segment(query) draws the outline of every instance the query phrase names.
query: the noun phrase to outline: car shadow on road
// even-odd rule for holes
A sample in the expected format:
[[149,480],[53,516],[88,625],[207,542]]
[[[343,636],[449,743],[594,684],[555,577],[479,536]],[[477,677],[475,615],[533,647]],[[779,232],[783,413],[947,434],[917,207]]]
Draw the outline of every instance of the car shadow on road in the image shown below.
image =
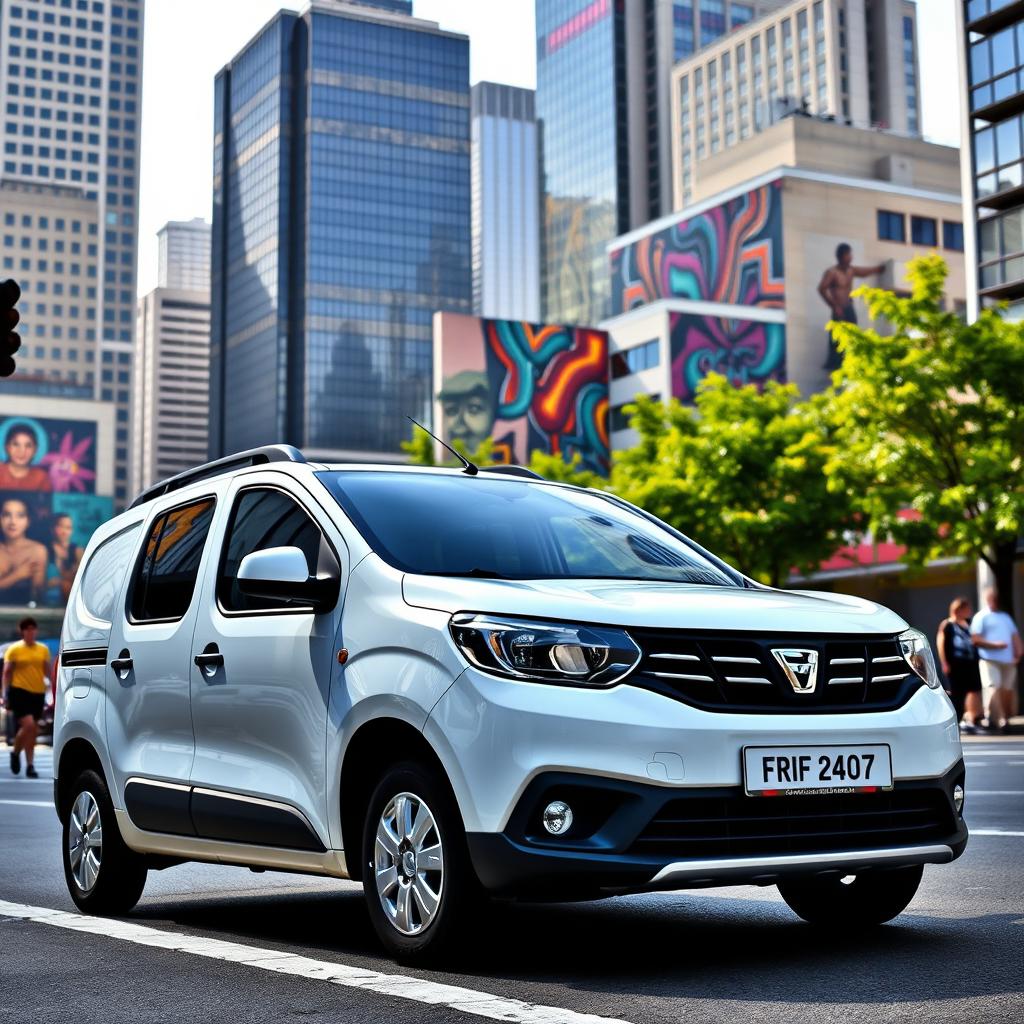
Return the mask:
[[[1014,951],[1020,952],[1019,914],[990,914],[969,918],[946,918],[909,912],[888,925],[858,933],[816,929],[798,921],[778,899],[722,898],[700,894],[621,898],[586,904],[494,904],[461,951],[445,961],[444,978],[472,985],[550,983],[594,994],[624,992],[671,999],[715,997],[741,1001],[791,1003],[900,1003],[1021,994],[1024,986]],[[410,972],[387,962],[369,921],[360,892],[350,889],[338,892],[250,894],[185,903],[169,897],[140,906],[133,917],[171,923],[233,940],[285,947],[291,952],[381,970]],[[435,978],[438,972],[418,969],[410,973]]]

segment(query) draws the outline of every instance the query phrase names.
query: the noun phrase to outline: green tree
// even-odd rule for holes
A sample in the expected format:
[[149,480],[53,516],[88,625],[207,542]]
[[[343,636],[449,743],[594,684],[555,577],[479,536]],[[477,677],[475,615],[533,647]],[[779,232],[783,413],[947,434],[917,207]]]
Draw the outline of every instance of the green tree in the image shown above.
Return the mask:
[[876,288],[860,288],[873,320],[884,319],[892,330],[886,334],[852,324],[833,324],[845,362],[835,378],[832,409],[840,446],[830,462],[834,487],[849,494],[864,512],[865,524],[878,536],[890,536],[907,547],[909,562],[920,565],[940,555],[982,559],[992,568],[1005,607],[1010,611],[1014,563],[1024,512],[1024,337],[1021,326],[1007,321],[997,309],[984,310],[974,324],[966,324],[943,305],[947,267],[941,258],[933,254],[910,262],[908,278],[913,289],[909,298]]
[[530,457],[529,468],[547,480],[568,483],[583,487],[607,490],[609,485],[608,479],[595,472],[580,468],[581,457],[578,453],[573,456],[570,462],[566,462],[560,454],[550,454],[540,451],[534,451]]
[[693,537],[752,576],[775,587],[784,583],[793,567],[811,572],[844,544],[843,531],[852,526],[852,506],[845,492],[830,490],[824,467],[836,453],[822,397],[801,403],[795,386],[769,382],[760,392],[756,386],[734,387],[725,377],[711,375],[699,386],[694,408],[639,396],[632,412],[631,426],[641,435],[637,446],[616,455],[611,482],[612,490]]

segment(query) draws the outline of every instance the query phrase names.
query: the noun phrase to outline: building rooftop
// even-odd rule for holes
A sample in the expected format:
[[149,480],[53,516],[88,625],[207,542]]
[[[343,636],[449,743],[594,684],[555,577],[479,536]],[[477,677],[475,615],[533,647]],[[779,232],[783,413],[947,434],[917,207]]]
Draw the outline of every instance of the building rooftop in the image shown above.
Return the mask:
[[928,190],[960,194],[960,150],[891,131],[852,127],[829,119],[795,114],[751,137],[699,163],[694,201],[698,202],[775,168],[790,167]]

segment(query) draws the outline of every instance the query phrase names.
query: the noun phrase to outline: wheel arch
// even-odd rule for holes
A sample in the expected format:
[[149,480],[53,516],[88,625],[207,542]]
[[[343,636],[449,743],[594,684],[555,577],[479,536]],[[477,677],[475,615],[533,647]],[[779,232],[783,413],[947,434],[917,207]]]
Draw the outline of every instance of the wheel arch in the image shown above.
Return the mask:
[[110,781],[105,772],[99,753],[89,740],[80,737],[76,737],[67,741],[62,747],[55,774],[55,803],[58,814],[62,820],[69,807],[71,791],[74,782],[83,770],[94,769],[107,784],[109,791]]
[[441,759],[421,731],[403,720],[386,717],[367,721],[355,732],[346,748],[341,768],[340,791],[342,841],[349,877],[357,881],[362,880],[362,829],[368,804],[375,788],[387,768],[403,760],[420,760],[436,769],[439,778],[448,789],[455,807],[459,806],[450,780]]

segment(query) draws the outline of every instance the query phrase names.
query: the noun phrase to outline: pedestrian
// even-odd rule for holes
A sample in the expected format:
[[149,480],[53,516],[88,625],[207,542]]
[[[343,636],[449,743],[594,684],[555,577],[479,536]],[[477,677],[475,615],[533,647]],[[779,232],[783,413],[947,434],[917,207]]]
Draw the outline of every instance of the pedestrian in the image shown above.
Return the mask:
[[[982,718],[981,691],[982,687],[979,666],[979,650],[971,635],[970,624],[972,612],[969,600],[965,597],[958,597],[950,603],[949,617],[940,624],[936,640],[942,670],[948,683],[947,691],[956,711],[957,721],[965,731],[975,732]],[[966,711],[967,721],[963,721]]]
[[980,672],[986,692],[989,728],[1008,731],[1017,677],[1017,664],[1024,653],[1024,648],[1016,625],[1010,615],[1000,609],[998,594],[994,588],[989,588],[983,593],[987,608],[975,615],[971,623],[972,638],[980,650]]
[[17,730],[10,756],[11,772],[19,774],[21,766],[21,753],[25,754],[27,778],[38,778],[34,765],[34,751],[37,733],[37,724],[43,713],[50,658],[49,652],[45,645],[37,642],[38,625],[35,619],[27,616],[18,623],[21,640],[11,645],[5,653],[2,680],[3,698],[9,713],[14,716]]

